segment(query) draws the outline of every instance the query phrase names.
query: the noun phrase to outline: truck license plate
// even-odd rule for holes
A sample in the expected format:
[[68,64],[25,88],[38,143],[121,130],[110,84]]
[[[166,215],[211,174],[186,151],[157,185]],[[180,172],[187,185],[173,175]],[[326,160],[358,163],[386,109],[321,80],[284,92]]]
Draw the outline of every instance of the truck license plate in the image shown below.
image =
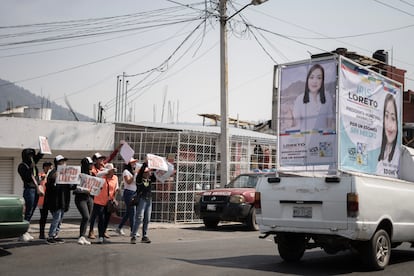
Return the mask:
[[216,205],[214,204],[207,204],[207,208],[205,208],[209,211],[216,211]]
[[312,207],[300,207],[294,206],[293,209],[293,217],[306,218],[312,218]]

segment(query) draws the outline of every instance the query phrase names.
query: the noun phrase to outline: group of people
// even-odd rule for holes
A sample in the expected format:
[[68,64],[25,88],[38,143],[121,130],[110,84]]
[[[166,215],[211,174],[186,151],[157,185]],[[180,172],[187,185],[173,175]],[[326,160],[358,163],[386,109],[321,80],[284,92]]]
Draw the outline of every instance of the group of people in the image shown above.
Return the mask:
[[[86,157],[81,160],[81,174],[104,178],[105,181],[98,195],[93,196],[88,189],[76,184],[56,184],[57,170],[58,166],[65,166],[68,159],[61,155],[55,156],[53,164],[49,162],[44,162],[42,167],[43,171],[39,172],[37,165],[44,155],[40,153],[36,154],[35,150],[30,148],[22,150],[22,161],[17,168],[24,185],[23,196],[26,204],[24,219],[30,222],[37,205],[40,211],[39,230],[39,239],[46,239],[48,244],[65,243],[59,236],[60,228],[65,213],[69,210],[71,193],[73,192],[75,204],[81,216],[78,244],[83,245],[91,245],[90,239],[98,239],[98,243],[106,243],[110,237],[107,230],[111,214],[108,209],[108,202],[115,199],[116,195],[120,190],[116,169],[111,161],[116,155],[123,143],[107,158],[99,153],[95,153],[92,158]],[[119,235],[126,235],[122,228],[128,220],[131,230],[131,243],[135,244],[138,236],[138,230],[142,223],[142,243],[150,243],[147,233],[151,215],[152,198],[151,193],[151,185],[155,180],[154,174],[148,167],[148,162],[145,158],[143,163],[139,164],[137,159],[133,158],[126,164],[122,174],[123,198],[127,210],[116,230]],[[47,237],[45,235],[45,227],[49,211],[52,216]],[[29,241],[35,239],[27,232],[22,235],[20,239],[24,241]],[[98,236],[95,235],[94,228],[96,219],[98,219]],[[86,236],[88,224],[89,224],[89,232]]]

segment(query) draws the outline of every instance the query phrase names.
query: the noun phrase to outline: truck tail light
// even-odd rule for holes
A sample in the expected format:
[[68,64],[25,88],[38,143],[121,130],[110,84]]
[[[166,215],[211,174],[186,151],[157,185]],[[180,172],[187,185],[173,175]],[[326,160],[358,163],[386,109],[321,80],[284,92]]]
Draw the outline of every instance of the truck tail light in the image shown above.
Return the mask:
[[255,192],[255,195],[254,206],[256,210],[256,213],[260,213],[261,211],[261,193],[259,192]]
[[347,193],[347,213],[348,217],[357,217],[359,212],[359,198],[357,193]]

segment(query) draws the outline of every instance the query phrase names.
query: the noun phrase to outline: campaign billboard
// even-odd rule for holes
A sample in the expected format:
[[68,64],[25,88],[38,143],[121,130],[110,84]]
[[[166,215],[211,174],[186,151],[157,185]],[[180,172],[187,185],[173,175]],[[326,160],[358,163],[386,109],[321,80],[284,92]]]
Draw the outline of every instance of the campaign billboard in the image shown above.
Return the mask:
[[313,170],[321,165],[336,166],[337,162],[336,106],[337,68],[337,58],[331,57],[326,59],[314,60],[280,66],[279,84],[278,127],[278,159],[279,169],[294,167],[294,170]]
[[340,169],[396,178],[398,177],[402,129],[402,85],[375,72],[362,67],[348,59],[341,57],[339,71],[339,127],[340,139],[339,164]]

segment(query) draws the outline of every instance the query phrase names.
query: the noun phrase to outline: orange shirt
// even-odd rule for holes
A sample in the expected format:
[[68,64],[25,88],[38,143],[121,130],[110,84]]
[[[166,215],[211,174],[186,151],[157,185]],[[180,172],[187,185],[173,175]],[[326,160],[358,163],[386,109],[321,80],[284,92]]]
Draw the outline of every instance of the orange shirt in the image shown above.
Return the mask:
[[[118,190],[118,177],[114,174],[111,178],[107,178],[107,176],[104,176],[105,182],[100,192],[97,196],[94,197],[94,203],[102,206],[106,206],[107,202],[111,199],[115,198],[116,191]],[[109,198],[108,195],[108,186],[109,188]]]
[[101,169],[97,169],[95,165],[93,165],[91,171],[91,175],[96,176],[98,172],[99,173],[102,169],[103,171],[103,166]]
[[[44,172],[40,172],[39,175],[40,181],[39,185],[43,186],[44,192],[46,192],[46,188],[47,176]],[[39,196],[38,202],[38,206],[39,208],[43,208],[44,200],[44,196]]]

